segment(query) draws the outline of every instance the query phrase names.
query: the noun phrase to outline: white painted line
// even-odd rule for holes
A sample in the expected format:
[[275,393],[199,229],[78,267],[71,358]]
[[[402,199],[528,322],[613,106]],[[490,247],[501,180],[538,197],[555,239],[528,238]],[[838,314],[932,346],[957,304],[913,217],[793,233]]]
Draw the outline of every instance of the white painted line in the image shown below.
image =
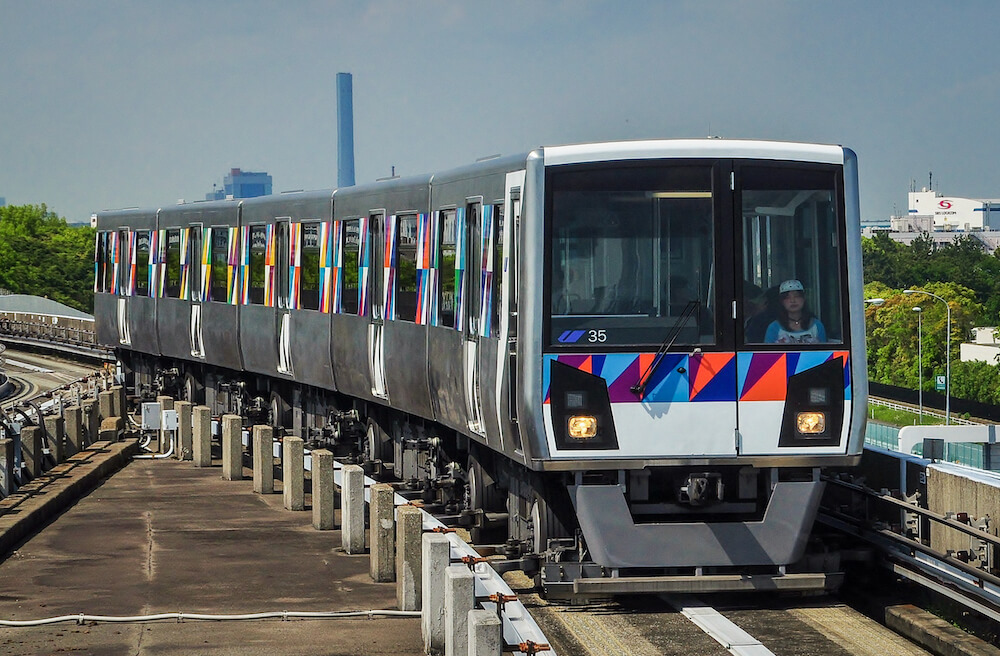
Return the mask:
[[48,369],[43,367],[5,358],[6,364],[18,368],[38,373],[54,373],[54,370]]
[[751,635],[726,618],[713,608],[692,597],[665,596],[661,597],[735,656],[775,656],[772,652]]

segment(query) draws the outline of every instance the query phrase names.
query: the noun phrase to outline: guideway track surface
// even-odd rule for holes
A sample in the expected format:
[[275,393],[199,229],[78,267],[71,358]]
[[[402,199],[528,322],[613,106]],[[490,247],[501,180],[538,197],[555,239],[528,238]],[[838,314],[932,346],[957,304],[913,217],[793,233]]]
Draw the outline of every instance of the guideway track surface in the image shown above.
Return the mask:
[[[280,495],[252,495],[246,485],[222,481],[217,467],[197,469],[186,463],[135,460],[13,553],[0,567],[0,618],[30,619],[84,613],[125,616],[177,611],[196,613],[240,613],[281,610],[332,611],[395,608],[395,586],[370,582],[367,556],[349,556],[340,551],[339,531],[313,531],[308,514],[283,511]],[[421,654],[419,618],[227,622],[198,622],[5,628],[0,631],[0,652],[7,654],[67,653],[108,654],[340,654]]]

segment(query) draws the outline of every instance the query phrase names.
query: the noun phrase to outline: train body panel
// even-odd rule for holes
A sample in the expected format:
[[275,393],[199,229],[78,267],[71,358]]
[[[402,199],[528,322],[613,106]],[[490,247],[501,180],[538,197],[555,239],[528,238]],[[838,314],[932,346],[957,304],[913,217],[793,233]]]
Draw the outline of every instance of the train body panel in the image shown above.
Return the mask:
[[[853,462],[861,455],[867,395],[855,153],[838,146],[719,140],[675,140],[556,146],[430,175],[320,192],[175,208],[153,211],[98,214],[98,336],[127,357],[208,367],[215,377],[243,381],[256,394],[280,394],[310,418],[293,422],[292,430],[336,440],[357,439],[362,459],[392,459],[397,476],[450,490],[450,503],[509,515],[508,538],[534,541],[536,551],[578,526],[595,562],[610,568],[785,565],[800,557],[821,489],[819,467]],[[148,288],[126,264],[142,262],[142,253],[151,253]],[[395,446],[381,449],[372,421]]]

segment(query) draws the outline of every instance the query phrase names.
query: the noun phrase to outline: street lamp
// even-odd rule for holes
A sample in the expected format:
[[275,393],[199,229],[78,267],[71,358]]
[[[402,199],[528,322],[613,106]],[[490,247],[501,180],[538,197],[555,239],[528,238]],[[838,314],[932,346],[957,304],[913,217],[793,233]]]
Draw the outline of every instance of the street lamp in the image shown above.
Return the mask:
[[922,308],[918,306],[912,308],[913,311],[917,313],[918,319],[918,388],[919,410],[919,416],[920,426],[923,422],[922,417]]
[[946,425],[950,425],[950,344],[951,322],[951,315],[950,306],[945,299],[933,293],[921,290],[908,289],[903,291],[904,294],[924,294],[932,297],[945,304],[947,311],[946,359]]

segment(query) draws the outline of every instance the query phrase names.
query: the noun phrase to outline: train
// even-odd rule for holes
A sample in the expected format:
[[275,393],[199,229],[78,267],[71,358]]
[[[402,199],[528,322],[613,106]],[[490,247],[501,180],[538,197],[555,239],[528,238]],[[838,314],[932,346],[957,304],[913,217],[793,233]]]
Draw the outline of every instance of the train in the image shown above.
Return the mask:
[[862,453],[867,394],[857,156],[843,146],[714,138],[600,142],[539,147],[516,156],[492,157],[447,171],[326,190],[95,213],[95,309],[97,341],[114,349],[132,393],[146,398],[165,392],[267,424],[391,477],[523,564],[533,558],[543,583],[556,590],[590,578],[717,576],[748,572],[780,580],[801,563],[822,493],[824,468],[855,466]]

